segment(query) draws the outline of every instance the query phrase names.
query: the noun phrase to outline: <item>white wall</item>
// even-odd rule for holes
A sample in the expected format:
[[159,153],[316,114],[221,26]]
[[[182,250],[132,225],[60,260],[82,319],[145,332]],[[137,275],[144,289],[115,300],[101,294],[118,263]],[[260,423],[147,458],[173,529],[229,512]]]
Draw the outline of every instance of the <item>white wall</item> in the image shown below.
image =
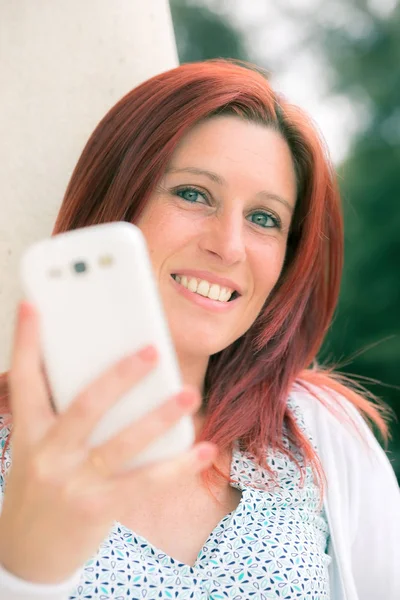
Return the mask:
[[0,313],[0,372],[8,368],[15,309],[20,294],[18,279],[18,262],[22,251],[30,242],[50,234],[67,182],[88,136],[105,113],[123,94],[150,76],[175,66],[178,62],[168,0],[1,0],[0,5]]

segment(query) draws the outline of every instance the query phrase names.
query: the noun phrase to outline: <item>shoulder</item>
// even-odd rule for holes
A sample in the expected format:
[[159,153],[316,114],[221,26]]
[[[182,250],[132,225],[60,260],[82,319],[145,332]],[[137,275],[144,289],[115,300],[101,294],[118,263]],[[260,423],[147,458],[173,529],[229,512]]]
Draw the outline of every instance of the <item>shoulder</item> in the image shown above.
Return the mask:
[[290,399],[299,407],[306,425],[312,436],[327,479],[328,488],[336,483],[348,505],[358,511],[357,505],[361,495],[367,495],[374,507],[380,510],[386,505],[391,510],[396,508],[400,517],[400,489],[389,456],[384,451],[369,426],[356,407],[345,397],[325,388],[296,386]]
[[[357,408],[343,396],[325,388],[295,386],[290,400],[298,406],[313,439],[326,476],[328,502],[336,504],[339,494],[342,508],[341,516],[345,514],[350,528],[356,536],[357,524],[373,520],[385,522],[392,520],[400,536],[400,489],[392,466],[388,457]],[[389,526],[387,522],[385,528]]]
[[400,562],[400,490],[390,461],[357,408],[345,397],[326,388],[310,387],[306,388],[300,385],[294,388],[290,396],[291,402],[297,406],[312,437],[326,477],[325,503],[334,551],[346,580],[354,582],[359,597],[368,600],[383,597],[391,600],[400,597],[400,572],[397,567]]
[[381,460],[384,456],[386,465],[387,458],[371,429],[360,412],[345,396],[325,387],[319,387],[308,384],[304,386],[298,382],[293,388],[290,397],[291,402],[301,414],[306,425],[318,440],[320,445],[327,446],[331,444],[335,446],[344,445],[346,452],[353,452],[368,457],[372,460]]

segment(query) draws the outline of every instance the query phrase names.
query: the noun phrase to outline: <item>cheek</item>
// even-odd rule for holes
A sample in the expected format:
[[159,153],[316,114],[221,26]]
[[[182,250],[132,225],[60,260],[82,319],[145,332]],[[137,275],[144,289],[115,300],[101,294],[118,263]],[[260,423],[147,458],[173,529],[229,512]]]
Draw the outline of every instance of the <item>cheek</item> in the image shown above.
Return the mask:
[[268,248],[268,252],[259,250],[254,256],[253,268],[254,278],[254,295],[258,298],[262,304],[266,299],[276,284],[281,274],[284,262],[286,246],[276,244]]
[[159,267],[164,261],[177,252],[191,240],[196,232],[196,227],[187,222],[187,220],[172,210],[149,210],[146,214],[144,218],[139,220],[137,224],[141,230],[146,240],[150,256],[154,267]]

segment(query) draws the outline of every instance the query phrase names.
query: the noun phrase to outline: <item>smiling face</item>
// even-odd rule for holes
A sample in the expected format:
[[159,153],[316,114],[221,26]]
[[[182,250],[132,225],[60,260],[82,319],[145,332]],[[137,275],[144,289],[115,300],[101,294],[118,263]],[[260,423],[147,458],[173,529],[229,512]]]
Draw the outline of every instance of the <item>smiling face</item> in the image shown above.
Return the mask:
[[289,146],[280,134],[265,126],[246,121],[234,116],[218,116],[206,120],[192,128],[179,144],[161,181],[137,222],[147,241],[153,266],[178,355],[208,360],[209,356],[227,347],[245,333],[253,323],[280,276],[285,256],[288,235],[296,197],[296,179]]

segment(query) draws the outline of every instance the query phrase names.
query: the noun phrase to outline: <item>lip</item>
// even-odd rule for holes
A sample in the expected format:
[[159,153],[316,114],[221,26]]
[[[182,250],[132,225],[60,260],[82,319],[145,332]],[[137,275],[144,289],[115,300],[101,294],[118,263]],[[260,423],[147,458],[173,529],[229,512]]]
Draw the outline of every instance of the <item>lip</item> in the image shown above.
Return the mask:
[[233,300],[229,302],[221,302],[216,300],[212,300],[199,294],[192,292],[174,280],[172,276],[170,276],[171,285],[173,285],[178,293],[180,293],[183,297],[192,302],[198,306],[209,311],[219,313],[223,313],[231,311],[235,307],[236,303],[240,298],[240,296]]
[[210,283],[214,283],[220,285],[221,287],[225,287],[237,292],[241,296],[243,293],[243,289],[240,285],[233,281],[227,278],[221,277],[213,273],[206,271],[196,270],[192,270],[180,269],[182,270],[173,271],[171,274],[182,276],[184,275],[193,277],[202,280],[202,279],[207,281]]

